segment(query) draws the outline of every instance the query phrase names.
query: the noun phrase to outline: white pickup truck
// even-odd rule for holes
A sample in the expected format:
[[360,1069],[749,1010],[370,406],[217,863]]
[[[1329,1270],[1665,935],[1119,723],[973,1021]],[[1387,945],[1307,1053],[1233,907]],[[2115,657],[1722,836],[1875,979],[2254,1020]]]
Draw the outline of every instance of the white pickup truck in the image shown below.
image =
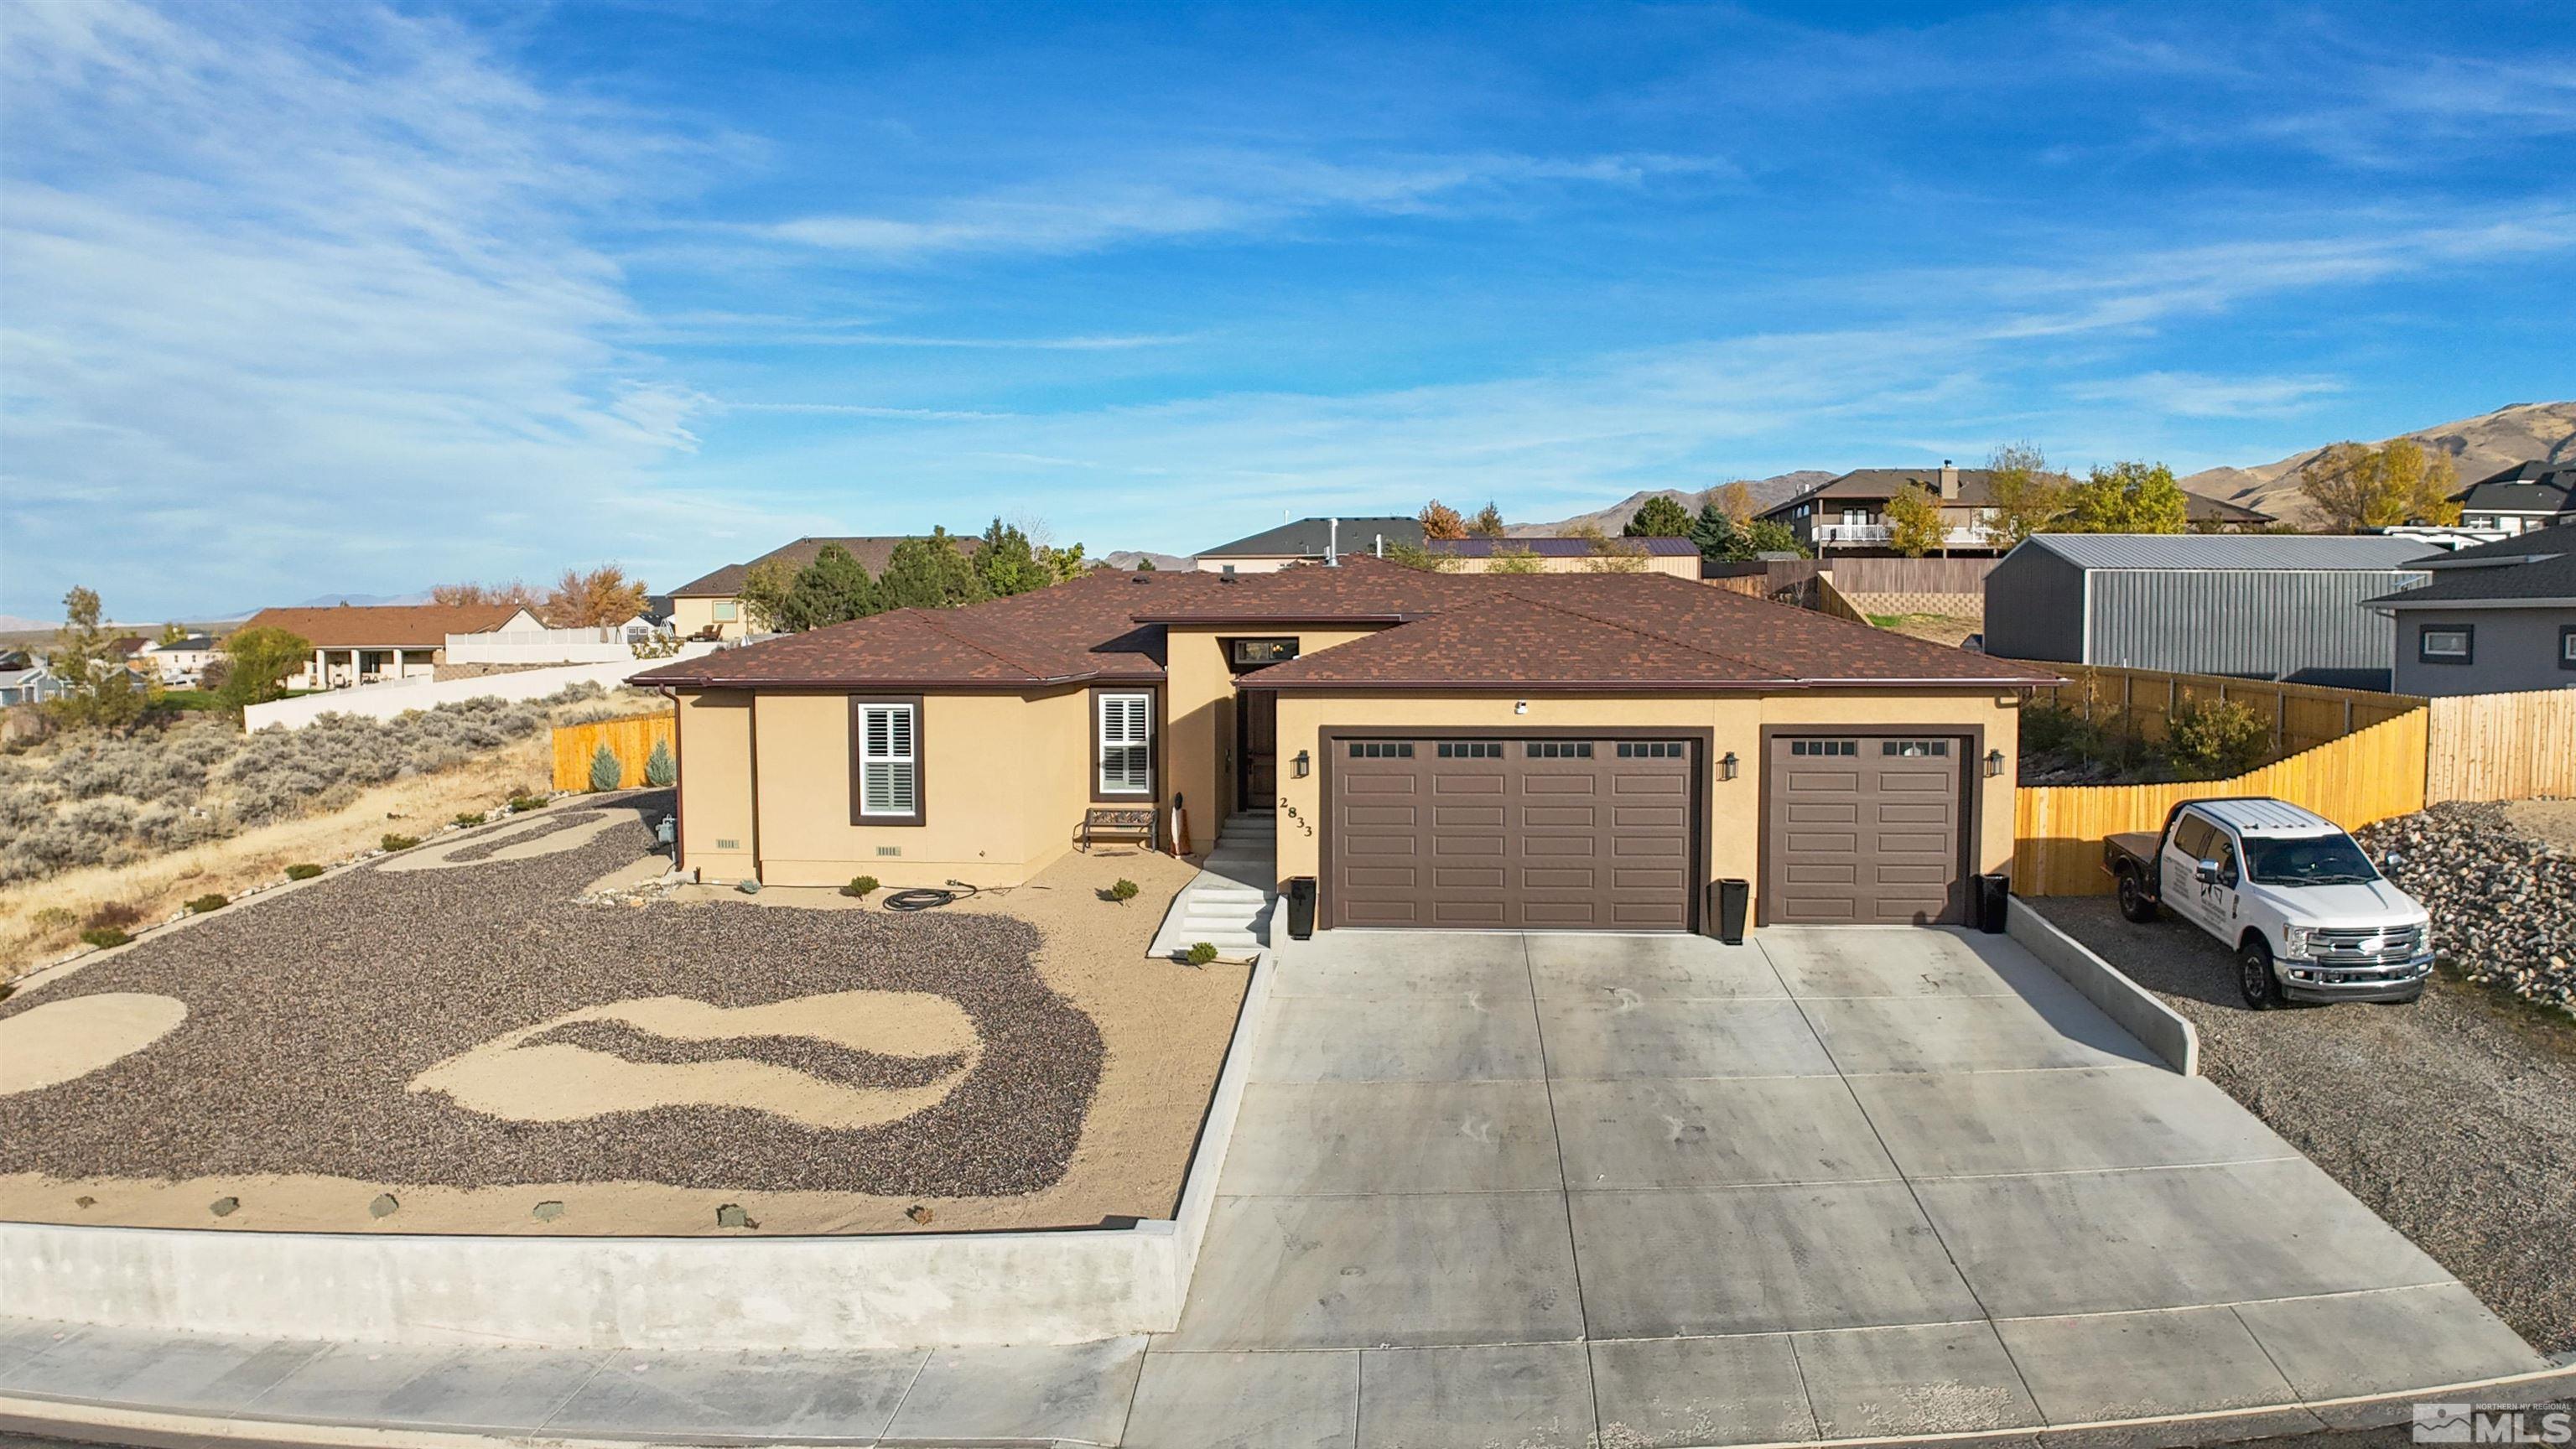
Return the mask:
[[2237,950],[2239,989],[2250,1008],[2265,1009],[2289,1000],[2407,1003],[2419,999],[2434,961],[2429,912],[2383,877],[2356,842],[2337,825],[2303,808],[2270,798],[2194,800],[2174,807],[2161,833],[2129,832],[2105,840],[2104,868],[2115,877],[2120,908],[2130,921],[2151,922],[2168,907]]

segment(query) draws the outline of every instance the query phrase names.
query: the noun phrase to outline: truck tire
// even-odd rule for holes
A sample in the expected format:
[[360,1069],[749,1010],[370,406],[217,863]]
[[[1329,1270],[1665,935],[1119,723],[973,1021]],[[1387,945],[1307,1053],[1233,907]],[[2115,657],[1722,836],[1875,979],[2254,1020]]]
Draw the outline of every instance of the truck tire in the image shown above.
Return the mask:
[[2273,967],[2273,957],[2267,945],[2258,937],[2249,935],[2237,953],[2240,993],[2249,1009],[2257,1011],[2272,1009],[2282,1004],[2284,997]]
[[2116,893],[2121,914],[2129,921],[2142,924],[2155,922],[2160,914],[2158,905],[2148,894],[2139,870],[2133,866],[2122,868],[2117,877]]

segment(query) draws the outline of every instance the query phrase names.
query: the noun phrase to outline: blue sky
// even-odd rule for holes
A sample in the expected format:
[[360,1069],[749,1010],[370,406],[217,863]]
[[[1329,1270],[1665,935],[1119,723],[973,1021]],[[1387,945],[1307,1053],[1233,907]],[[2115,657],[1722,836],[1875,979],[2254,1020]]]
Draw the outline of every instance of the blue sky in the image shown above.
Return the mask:
[[1408,511],[1430,496],[1537,519],[1600,506],[1637,488],[1958,457],[2027,437],[2069,464],[2147,456],[2190,471],[2576,393],[2576,44],[2557,5],[1241,7],[690,4],[239,5],[20,0],[0,26],[0,612],[51,619],[74,582],[133,619],[617,561],[665,586],[802,533],[975,529],[997,513],[1089,545],[1186,552],[1296,513]]

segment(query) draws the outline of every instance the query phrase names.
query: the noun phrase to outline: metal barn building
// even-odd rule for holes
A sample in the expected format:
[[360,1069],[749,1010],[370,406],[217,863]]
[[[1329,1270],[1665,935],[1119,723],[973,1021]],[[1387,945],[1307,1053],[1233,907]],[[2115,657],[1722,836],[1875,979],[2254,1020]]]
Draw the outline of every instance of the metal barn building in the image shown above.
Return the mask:
[[2426,552],[2418,541],[2380,536],[2043,534],[2030,537],[1997,563],[1986,579],[1985,648],[2002,657],[2212,674],[2368,689],[2389,687],[2392,627],[2387,616],[2364,606],[2362,601],[2426,583],[2429,573],[2406,564]]

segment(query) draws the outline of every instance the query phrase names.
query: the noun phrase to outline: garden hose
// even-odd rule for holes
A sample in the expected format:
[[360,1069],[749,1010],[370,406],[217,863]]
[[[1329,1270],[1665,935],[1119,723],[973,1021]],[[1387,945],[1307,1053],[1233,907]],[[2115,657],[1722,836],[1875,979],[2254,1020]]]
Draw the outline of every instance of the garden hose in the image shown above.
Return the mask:
[[977,888],[952,879],[948,884],[955,889],[931,888],[914,888],[894,892],[884,899],[883,908],[890,911],[911,912],[939,907],[979,894]]

